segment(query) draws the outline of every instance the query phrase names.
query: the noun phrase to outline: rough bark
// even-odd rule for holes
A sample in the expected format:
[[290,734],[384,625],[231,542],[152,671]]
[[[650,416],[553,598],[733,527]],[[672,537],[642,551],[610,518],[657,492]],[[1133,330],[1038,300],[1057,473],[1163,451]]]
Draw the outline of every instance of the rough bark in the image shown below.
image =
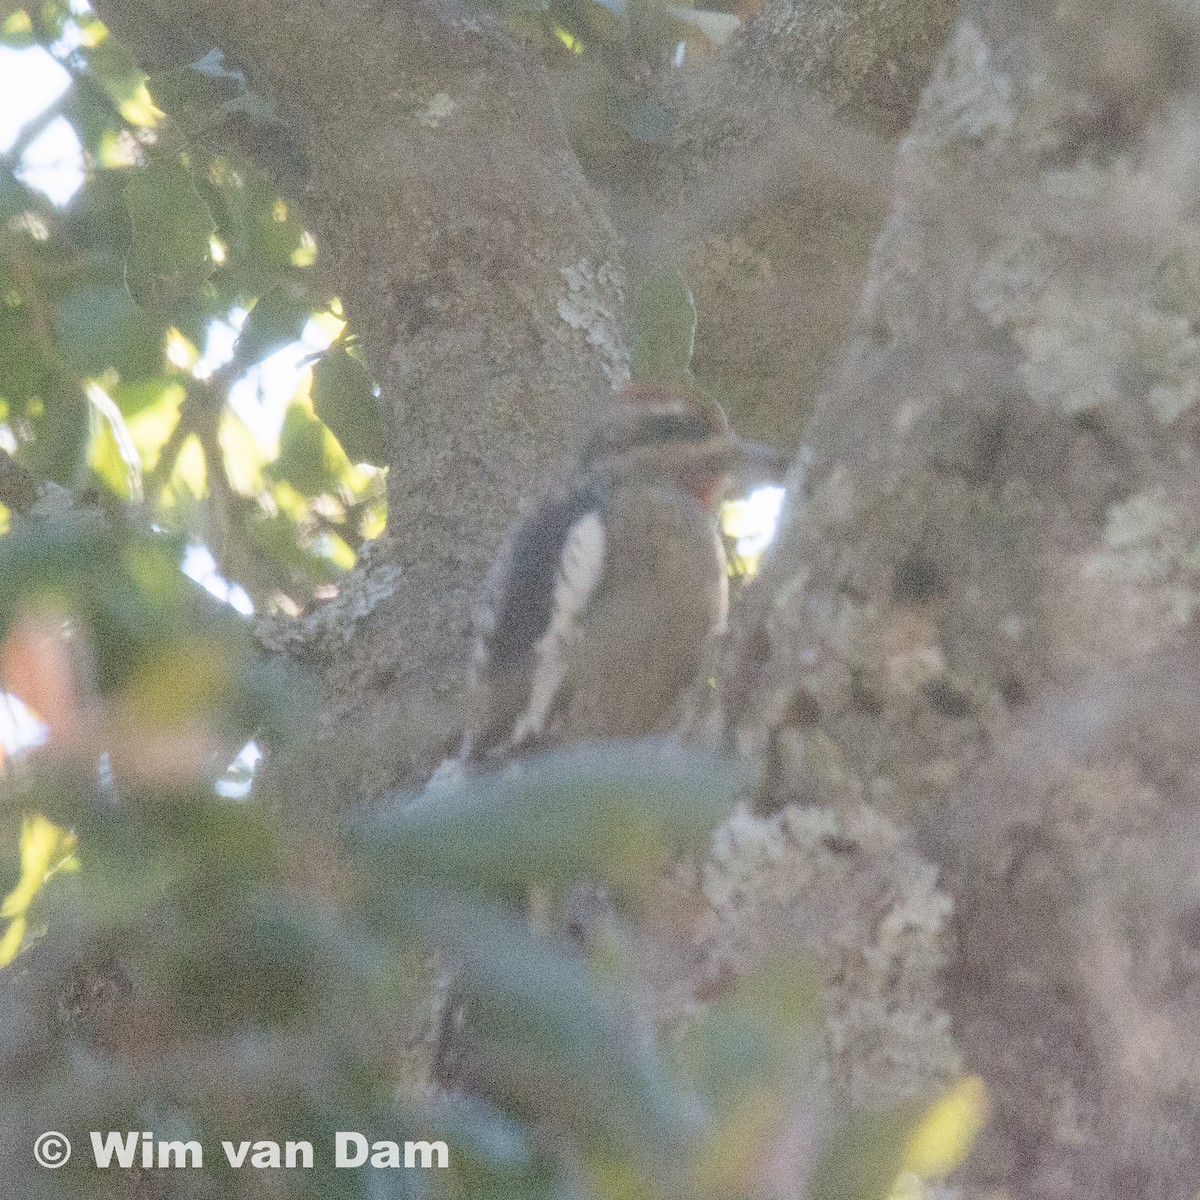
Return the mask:
[[1041,1197],[1194,1196],[1200,1176],[1200,1095],[1195,1022],[1199,974],[1195,946],[1197,820],[1196,613],[1200,607],[1200,487],[1197,483],[1200,241],[1196,203],[1197,15],[1190,5],[1058,5],[1051,17],[1035,4],[971,4],[942,57],[898,158],[893,206],[850,337],[815,409],[782,540],[748,604],[730,657],[724,701],[731,738],[764,762],[760,806],[819,803],[851,811],[864,804],[919,829],[955,900],[958,945],[945,997],[967,1065],[984,1073],[996,1114],[963,1180],[970,1193]]
[[887,214],[895,137],[906,129],[937,54],[952,26],[959,0],[819,0],[770,0],[719,56],[664,75],[659,93],[671,117],[672,134],[642,219],[633,221],[635,247],[649,258],[677,258],[695,293],[698,318],[695,371],[721,397],[737,429],[790,448],[798,444],[815,396],[850,327],[875,240]]
[[291,765],[287,788],[314,790],[318,801],[336,809],[416,774],[455,740],[470,618],[489,561],[519,501],[561,453],[580,413],[604,400],[626,368],[618,314],[622,283],[610,226],[570,152],[537,59],[492,23],[455,20],[414,3],[341,2],[231,3],[224,0],[106,0],[100,14],[151,68],[193,60],[216,46],[286,113],[297,145],[290,157],[308,163],[303,209],[317,236],[322,283],[342,299],[391,416],[388,536],[346,581],[339,597],[303,621],[266,632],[314,669],[321,695],[321,729],[309,762]]

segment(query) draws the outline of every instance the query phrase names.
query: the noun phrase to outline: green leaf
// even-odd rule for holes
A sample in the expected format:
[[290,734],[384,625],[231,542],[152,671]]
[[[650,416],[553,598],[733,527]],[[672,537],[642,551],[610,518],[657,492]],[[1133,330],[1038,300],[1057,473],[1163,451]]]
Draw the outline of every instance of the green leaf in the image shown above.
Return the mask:
[[728,813],[748,775],[741,761],[660,739],[588,743],[553,751],[498,771],[470,777],[456,788],[427,793],[417,800],[396,796],[374,816],[361,822],[353,836],[356,847],[381,878],[437,881],[479,890],[497,897],[520,900],[532,883],[568,884],[584,876],[608,885],[616,896],[637,904],[653,894],[661,873],[683,853],[705,849],[711,831]]
[[224,66],[224,55],[220,49],[214,49],[206,55],[192,63],[151,74],[146,84],[157,103],[171,114],[171,118],[193,128],[211,119],[213,109],[218,109],[244,89],[246,82],[244,72],[227,70]]
[[24,411],[28,398],[44,396],[58,385],[54,371],[36,334],[29,306],[20,292],[13,286],[7,274],[0,269],[0,398],[6,399],[15,412]]
[[314,365],[311,395],[316,413],[337,438],[350,462],[384,462],[386,448],[383,443],[378,402],[371,379],[360,362],[340,347],[334,347]]
[[162,363],[163,331],[134,302],[124,288],[107,284],[85,284],[68,294],[56,305],[56,324],[65,357],[80,374],[94,377],[112,366],[124,376],[143,377],[157,373]]
[[128,278],[132,291],[140,302],[167,311],[189,293],[202,287],[212,269],[210,240],[216,228],[211,212],[193,184],[188,168],[178,159],[153,161],[129,180],[124,197],[133,229]]
[[109,394],[124,417],[129,418],[163,401],[167,394],[171,393],[177,408],[179,399],[174,396],[182,386],[177,378],[156,376],[152,378],[123,383],[109,390]]
[[[106,414],[102,415],[93,410],[91,417],[92,432],[87,449],[87,459],[89,467],[114,494],[126,500],[134,498],[135,480],[139,479],[136,468],[136,453],[128,443],[123,446],[116,427]],[[122,428],[121,432],[128,438],[127,430]]]
[[812,961],[794,953],[772,960],[742,978],[730,981],[728,994],[714,998],[675,1040],[675,1055],[693,1080],[722,1108],[735,1105],[749,1093],[769,1089],[782,1097],[794,1089],[804,1076],[803,1072],[816,1066],[821,1057],[820,979]]
[[337,463],[329,453],[326,442],[328,432],[323,424],[307,412],[301,405],[293,404],[287,410],[280,436],[280,453],[274,467],[274,473],[288,482],[304,495],[313,496],[332,492],[337,488],[338,476]]
[[258,299],[250,311],[239,336],[236,348],[238,359],[246,365],[257,363],[298,339],[311,314],[311,305],[306,301],[295,299],[285,288],[276,288]]
[[249,664],[242,656],[249,648],[250,633],[243,619],[226,607],[212,604],[210,596],[178,570],[183,551],[178,541],[161,535],[141,537],[111,530],[93,509],[78,509],[56,517],[55,521],[25,522],[0,540],[0,640],[6,623],[24,602],[54,593],[80,618],[90,635],[95,656],[96,682],[102,694],[108,694],[139,671],[151,668],[186,640],[190,645],[211,637],[227,644],[221,660]]
[[42,208],[45,204],[38,196],[23,184],[8,170],[0,168],[0,221],[6,224],[8,220],[29,210]]
[[86,255],[91,277],[98,282],[101,278],[123,285],[131,244],[131,223],[125,200],[125,185],[130,176],[128,171],[99,171],[78,194],[74,200],[67,215],[71,237]]
[[519,1114],[582,1126],[587,1141],[622,1152],[650,1173],[664,1172],[699,1131],[698,1113],[690,1097],[678,1090],[662,1062],[634,1032],[637,1023],[629,993],[598,984],[578,955],[565,953],[530,931],[527,920],[498,906],[467,901],[445,890],[411,891],[405,898],[406,912],[418,929],[445,953],[459,971],[458,991],[467,1013],[466,1038],[471,1069],[484,1079],[483,1093],[500,1099]]
[[[127,126],[120,116],[103,96],[92,89],[72,88],[65,93],[60,102],[63,113],[71,123],[86,153],[101,168],[110,165],[105,160],[105,147],[114,145]],[[74,205],[85,198],[86,188],[73,200]],[[96,176],[88,180],[88,188],[94,185]]]
[[230,302],[246,303],[293,279],[295,268],[311,258],[310,243],[302,224],[260,170],[240,156],[216,156],[209,161],[203,178],[196,179],[217,221],[219,236],[228,248],[228,259],[214,275],[212,282]]
[[696,326],[696,313],[691,291],[677,271],[661,270],[650,275],[634,288],[632,311],[633,335],[631,354],[631,375],[634,380],[663,384],[681,384],[688,380]]
[[301,532],[295,521],[283,512],[265,516],[247,509],[246,515],[239,520],[239,530],[252,546],[262,552],[268,562],[278,568],[294,571],[307,581],[314,583],[327,583],[335,580],[340,572],[328,560],[307,549],[302,543]]

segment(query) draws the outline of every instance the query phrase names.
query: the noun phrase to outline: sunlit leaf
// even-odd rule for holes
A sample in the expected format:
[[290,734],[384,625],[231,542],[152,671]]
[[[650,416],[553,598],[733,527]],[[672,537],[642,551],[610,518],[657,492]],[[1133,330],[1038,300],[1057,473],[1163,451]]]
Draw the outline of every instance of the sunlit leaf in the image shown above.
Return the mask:
[[359,534],[365,540],[371,540],[380,536],[386,528],[386,505],[383,501],[368,506],[363,510],[359,523]]
[[249,496],[257,494],[264,488],[263,468],[264,458],[257,439],[241,418],[231,411],[225,411],[220,420],[218,439],[223,453],[225,471],[233,488],[244,495]]
[[145,85],[146,75],[139,68],[129,51],[113,38],[107,37],[95,44],[85,47],[83,52],[89,71],[108,95],[125,119],[138,126],[153,127],[162,119],[163,113],[155,107]]
[[21,851],[22,873],[18,886],[0,903],[0,917],[12,917],[24,912],[32,899],[50,874],[59,869],[73,869],[77,864],[70,862],[76,848],[76,838],[70,831],[60,828],[38,814],[24,818],[21,837]]
[[982,1079],[976,1076],[967,1076],[956,1082],[934,1103],[910,1138],[903,1157],[903,1168],[923,1177],[943,1175],[954,1169],[967,1155],[987,1116],[988,1103],[986,1089]]
[[207,485],[207,466],[205,453],[199,439],[195,434],[191,434],[184,441],[171,472],[170,482],[173,488],[184,487],[196,498],[205,496]]
[[0,919],[8,919],[11,923],[0,938],[0,967],[4,966],[14,958],[20,947],[26,930],[25,915],[33,898],[51,875],[58,871],[78,869],[78,863],[74,856],[76,841],[74,834],[55,825],[39,814],[24,818],[20,840],[21,875],[16,887],[0,902]]
[[241,525],[242,532],[252,546],[263,554],[268,562],[297,573],[300,577],[312,583],[327,583],[337,579],[339,571],[329,560],[307,549],[296,520],[283,513],[274,514],[258,513]]
[[28,13],[21,8],[7,16],[0,25],[0,40],[3,44],[17,49],[21,49],[33,44],[32,23]]
[[310,266],[315,262],[317,250],[316,241],[308,231],[301,231],[299,242],[291,256],[291,264],[298,268],[305,268]]
[[140,460],[135,459],[137,469],[136,476],[116,431],[110,421],[102,418],[93,422],[93,430],[87,449],[87,464],[113,493],[127,500],[135,498],[135,487],[140,490]]
[[0,968],[16,957],[23,943],[27,927],[27,923],[23,915],[13,918],[8,924],[0,938]]
[[181,384],[160,378],[128,388],[117,387],[113,392],[113,398],[126,416],[126,425],[133,444],[141,460],[144,471],[152,471],[157,464],[159,453],[178,423],[185,390]]
[[886,1200],[903,1165],[908,1144],[925,1115],[928,1106],[916,1100],[881,1111],[860,1111],[843,1116],[830,1133],[816,1163],[810,1180],[808,1195],[812,1200]]
[[[94,89],[77,87],[68,90],[59,102],[63,113],[70,122],[88,157],[106,167],[132,164],[138,160],[139,148],[136,139],[129,133],[128,126],[111,103]],[[76,198],[76,203],[85,199],[85,193],[90,189],[86,187]],[[94,177],[88,183],[95,183]]]
[[288,408],[280,436],[280,452],[272,471],[307,497],[333,491],[337,487],[338,475],[336,460],[332,456],[327,441],[329,434],[322,422],[310,415],[301,404],[293,404]]
[[355,564],[355,554],[353,550],[345,540],[332,532],[325,531],[313,543],[313,550],[342,571],[349,571]]
[[173,328],[168,331],[165,353],[169,362],[187,372],[191,372],[199,359],[199,352],[195,344],[178,329]]
[[277,207],[278,194],[260,170],[239,159],[219,157],[209,161],[207,176],[199,183],[217,222],[220,239],[228,248],[227,261],[214,278],[214,283],[231,290],[242,304],[267,293],[282,283],[295,284],[295,269],[312,261],[314,240],[288,206]]
[[110,389],[109,393],[123,416],[129,420],[160,403],[165,395],[169,394],[182,400],[183,386],[178,382],[160,376],[128,383],[119,383]]

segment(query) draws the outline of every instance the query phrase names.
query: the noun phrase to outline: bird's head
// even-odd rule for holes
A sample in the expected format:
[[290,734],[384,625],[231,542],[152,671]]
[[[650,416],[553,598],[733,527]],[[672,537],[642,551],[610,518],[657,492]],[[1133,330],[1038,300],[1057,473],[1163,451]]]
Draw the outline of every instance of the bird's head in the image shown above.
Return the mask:
[[631,383],[622,393],[613,410],[587,434],[580,448],[578,459],[581,470],[611,478],[633,478],[674,483],[710,507],[731,475],[744,474],[757,478],[778,479],[785,473],[791,457],[774,448],[745,441],[732,432],[720,405],[668,389]]

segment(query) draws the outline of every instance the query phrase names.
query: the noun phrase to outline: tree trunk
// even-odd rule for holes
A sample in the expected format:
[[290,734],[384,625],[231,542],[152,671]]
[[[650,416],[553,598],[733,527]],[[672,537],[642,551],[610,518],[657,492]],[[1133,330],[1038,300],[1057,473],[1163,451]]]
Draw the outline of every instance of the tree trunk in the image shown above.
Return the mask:
[[1200,608],[1200,378],[1200,231],[1196,223],[1197,14],[1187,5],[1035,5],[972,4],[943,54],[898,158],[893,205],[847,345],[816,404],[781,541],[747,605],[728,663],[723,705],[731,738],[764,763],[760,808],[819,802],[852,813],[862,804],[918,829],[955,900],[957,945],[944,996],[968,1067],[985,1075],[995,1115],[965,1174],[971,1193],[1045,1197],[1194,1196],[1200,1176],[1200,962],[1196,950],[1200,682],[1195,620]]

